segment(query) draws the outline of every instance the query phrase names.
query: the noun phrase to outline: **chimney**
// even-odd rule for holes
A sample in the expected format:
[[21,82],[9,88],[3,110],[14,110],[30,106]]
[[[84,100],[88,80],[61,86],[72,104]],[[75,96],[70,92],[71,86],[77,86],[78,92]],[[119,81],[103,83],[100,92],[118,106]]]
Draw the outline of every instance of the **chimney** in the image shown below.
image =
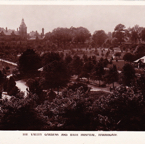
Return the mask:
[[7,26],[6,28],[6,33],[7,31]]
[[18,32],[18,27],[17,30]]
[[42,28],[42,36],[44,36],[44,28]]

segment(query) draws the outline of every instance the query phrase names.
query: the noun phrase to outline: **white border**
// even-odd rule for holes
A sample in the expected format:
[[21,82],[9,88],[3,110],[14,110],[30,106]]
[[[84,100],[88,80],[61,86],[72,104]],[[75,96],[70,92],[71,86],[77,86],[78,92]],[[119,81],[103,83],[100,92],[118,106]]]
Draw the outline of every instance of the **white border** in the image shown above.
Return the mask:
[[[0,144],[41,144],[39,143],[46,144],[95,144],[135,144],[139,143],[140,144],[144,144],[145,142],[145,132],[121,132],[111,131],[107,132],[103,131],[87,131],[83,132],[77,131],[37,131],[0,131]],[[0,5],[125,5],[145,5],[145,1],[82,1],[33,1],[26,1],[22,0],[20,1],[0,1]],[[47,133],[56,133],[60,135],[58,136],[43,136]],[[95,136],[79,136],[83,133],[88,134],[88,133],[95,134]],[[99,136],[99,134],[117,134],[117,136]],[[41,136],[33,136],[31,135],[35,133],[40,133],[43,135]],[[78,136],[70,136],[71,133],[75,134],[73,133],[80,135]],[[66,133],[69,135],[67,136],[61,136],[62,133]],[[28,133],[28,136],[24,136],[24,133]]]
[[0,5],[145,5],[145,1],[141,0],[143,1],[116,1],[118,0],[110,1],[111,0],[105,1],[94,1],[96,0],[92,1],[85,0],[77,1],[78,0],[71,1],[67,1],[63,0],[65,1],[60,0],[52,1],[54,0],[49,1],[45,0],[47,1],[42,0],[44,1],[38,0],[32,0],[28,1],[22,0],[18,1],[8,0],[2,1],[0,0]]

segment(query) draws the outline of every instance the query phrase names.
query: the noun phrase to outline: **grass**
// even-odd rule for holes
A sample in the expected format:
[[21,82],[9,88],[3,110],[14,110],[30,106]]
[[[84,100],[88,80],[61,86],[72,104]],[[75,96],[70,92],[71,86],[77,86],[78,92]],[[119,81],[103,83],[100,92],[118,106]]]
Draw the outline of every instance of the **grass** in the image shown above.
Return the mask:
[[120,70],[121,71],[123,67],[126,62],[124,60],[120,60],[118,61],[114,60],[113,59],[112,64],[108,64],[107,68],[108,66],[108,68],[113,65],[116,65],[117,70]]

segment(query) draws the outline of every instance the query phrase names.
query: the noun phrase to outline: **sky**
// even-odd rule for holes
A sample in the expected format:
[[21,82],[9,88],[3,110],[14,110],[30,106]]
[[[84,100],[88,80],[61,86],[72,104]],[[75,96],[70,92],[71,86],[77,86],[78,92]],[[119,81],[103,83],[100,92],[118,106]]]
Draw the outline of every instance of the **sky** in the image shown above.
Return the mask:
[[19,28],[22,18],[24,18],[25,23],[27,27],[28,32],[37,30],[40,34],[42,30],[43,27],[45,33],[50,32],[55,28],[61,27],[65,27],[70,28],[71,26],[75,27],[79,27],[81,26],[87,28],[92,34],[97,30],[103,30],[107,33],[109,32],[113,32],[114,29],[116,25],[121,24],[119,23],[123,24],[127,27],[125,28],[132,27],[137,24],[140,26],[145,27],[145,5],[4,5],[0,4],[0,27],[11,29],[15,29]]

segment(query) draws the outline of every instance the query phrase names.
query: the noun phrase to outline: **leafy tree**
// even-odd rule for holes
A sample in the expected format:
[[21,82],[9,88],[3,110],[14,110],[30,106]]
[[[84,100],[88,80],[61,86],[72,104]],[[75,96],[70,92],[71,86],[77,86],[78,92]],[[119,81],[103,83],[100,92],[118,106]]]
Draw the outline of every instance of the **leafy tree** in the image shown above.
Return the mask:
[[82,71],[80,75],[80,77],[84,77],[88,78],[88,82],[91,75],[91,73],[94,67],[94,65],[92,61],[88,61],[85,63],[84,64],[82,68]]
[[72,60],[72,56],[68,54],[67,54],[65,58],[65,62],[66,64],[70,64]]
[[18,64],[18,68],[21,74],[29,75],[28,74],[30,73],[31,74],[37,71],[38,67],[39,69],[41,65],[41,61],[39,55],[35,53],[36,52],[32,49],[27,49],[27,50],[23,52],[23,53],[19,58]]
[[70,79],[70,73],[69,75],[68,70],[64,62],[65,61],[52,61],[54,62],[47,64],[49,65],[44,66],[43,72],[42,73],[42,77],[46,78],[45,79],[45,84],[49,90],[50,87],[50,89],[54,88],[58,88],[59,91],[59,87],[63,87],[66,86]]
[[141,37],[142,41],[145,41],[145,28],[143,28],[141,32]]
[[83,61],[86,62],[88,61],[88,57],[85,53],[83,56]]
[[46,34],[46,39],[49,40],[50,46],[54,44],[54,46],[55,44],[57,48],[66,48],[66,46],[72,47],[71,46],[71,45],[76,44],[78,45],[80,43],[84,44],[88,39],[89,41],[89,39],[91,35],[87,28],[81,27],[76,28],[74,27],[70,27],[72,28],[67,29],[69,28],[58,28],[54,29],[50,34],[50,32]]
[[100,64],[104,67],[106,67],[109,63],[108,59],[107,58],[103,59],[102,56],[99,61]]
[[50,33],[47,33],[46,35],[46,39],[47,39],[52,43],[56,44],[57,46],[57,48],[61,48],[59,47],[64,48],[65,48],[67,43],[69,43],[72,39],[70,31],[68,28],[58,28],[60,27],[56,28]]
[[109,48],[105,55],[106,58],[109,56],[110,52]]
[[104,73],[105,74],[104,68],[101,63],[100,61],[98,64],[96,64],[95,68],[94,66],[93,75],[94,79],[95,79],[99,80],[99,87],[100,85],[100,80],[102,80],[103,78]]
[[136,87],[141,90],[144,100],[145,100],[145,74],[142,74],[141,77],[138,78],[137,81]]
[[124,35],[125,27],[123,24],[118,24],[115,28],[113,33],[113,37],[117,38],[118,42],[121,44],[123,41],[124,43],[125,33]]
[[19,92],[20,91],[16,85],[16,83],[14,77],[11,76],[9,79],[6,79],[3,85],[4,91],[5,91],[9,94],[8,95],[12,96],[16,96],[17,92],[18,94]]
[[139,39],[138,33],[134,30],[132,30],[131,33],[131,40],[133,43],[137,43],[138,37]]
[[140,44],[140,45],[137,46],[134,52],[136,54],[141,54],[145,53],[145,46]]
[[119,87],[115,89],[115,90],[112,94],[105,96],[100,96],[93,104],[93,111],[97,113],[95,114],[98,114],[98,120],[99,126],[98,128],[102,130],[126,130],[130,131],[139,130],[143,130],[145,129],[144,118],[145,115],[144,110],[144,104],[143,97],[140,91],[138,90],[134,87],[119,86]]
[[114,82],[117,82],[118,80],[119,75],[117,70],[116,65],[112,65],[114,66],[110,67],[108,73],[106,77],[107,79],[107,83],[112,83],[113,85],[113,89],[114,87]]
[[0,85],[3,84],[4,80],[5,82],[6,77],[0,69]]
[[3,87],[5,80],[6,82],[6,77],[4,73],[3,75],[3,73],[0,69],[0,100],[2,96]]
[[55,52],[47,52],[49,53],[45,53],[42,57],[42,61],[43,65],[44,66],[54,61],[61,61],[62,59],[61,55],[59,53]]
[[83,64],[82,60],[79,56],[75,55],[73,58],[72,62],[70,64],[71,70],[72,68],[72,73],[76,75],[79,75],[81,73]]
[[130,53],[126,53],[123,57],[124,62],[125,61],[132,62],[134,59],[134,55],[133,55]]
[[54,101],[52,100],[56,98],[56,94],[53,90],[52,92],[52,88],[48,93],[47,95],[49,96],[48,100],[51,102]]
[[7,99],[2,101],[1,105],[0,116],[1,116],[0,127],[1,130],[39,130],[43,129],[44,124],[46,124],[45,119],[45,117],[38,115],[38,110],[36,109],[36,105],[35,101],[37,98],[38,97],[34,95],[30,95],[25,98],[21,99],[14,97],[13,97],[8,101]]
[[96,56],[92,56],[92,61],[94,65],[97,63]]
[[131,41],[134,43],[140,42],[143,28],[141,27],[138,26],[140,25],[136,25],[132,28],[131,29]]
[[128,86],[131,86],[131,82],[134,80],[135,76],[135,72],[134,68],[131,64],[127,63],[123,66],[122,70],[123,78],[123,80],[124,84]]
[[40,83],[40,78],[37,78],[33,79],[28,79],[26,83],[28,87],[28,92],[32,94],[36,94],[38,97],[37,102],[36,100],[37,104],[42,104],[40,103],[45,102],[43,101],[47,99],[45,98],[47,98],[45,93],[43,92],[42,87]]
[[70,30],[73,36],[72,42],[79,43],[83,43],[83,45],[86,41],[87,40],[89,39],[91,35],[88,29],[87,29],[83,27],[76,27],[78,28],[71,27]]
[[[77,85],[77,84],[74,86],[72,86],[69,90],[65,90],[62,92],[62,96],[58,96],[58,94],[55,99],[54,98],[52,102],[47,101],[43,104],[38,107],[39,111],[39,115],[43,115],[47,117],[51,127],[47,126],[47,129],[60,130],[87,130],[92,129],[90,130],[95,130],[95,123],[93,117],[92,119],[93,114],[88,108],[90,105],[91,107],[91,101],[93,101],[93,100],[88,98],[88,94],[89,94],[86,90],[85,94],[84,91],[85,91],[83,86],[79,87],[75,87],[80,85],[79,84]],[[71,89],[75,89],[76,90],[71,90]],[[88,122],[88,126],[87,124]]]
[[93,42],[95,46],[97,46],[101,47],[107,38],[107,37],[106,33],[102,30],[98,30],[97,32],[96,30],[92,36]]

